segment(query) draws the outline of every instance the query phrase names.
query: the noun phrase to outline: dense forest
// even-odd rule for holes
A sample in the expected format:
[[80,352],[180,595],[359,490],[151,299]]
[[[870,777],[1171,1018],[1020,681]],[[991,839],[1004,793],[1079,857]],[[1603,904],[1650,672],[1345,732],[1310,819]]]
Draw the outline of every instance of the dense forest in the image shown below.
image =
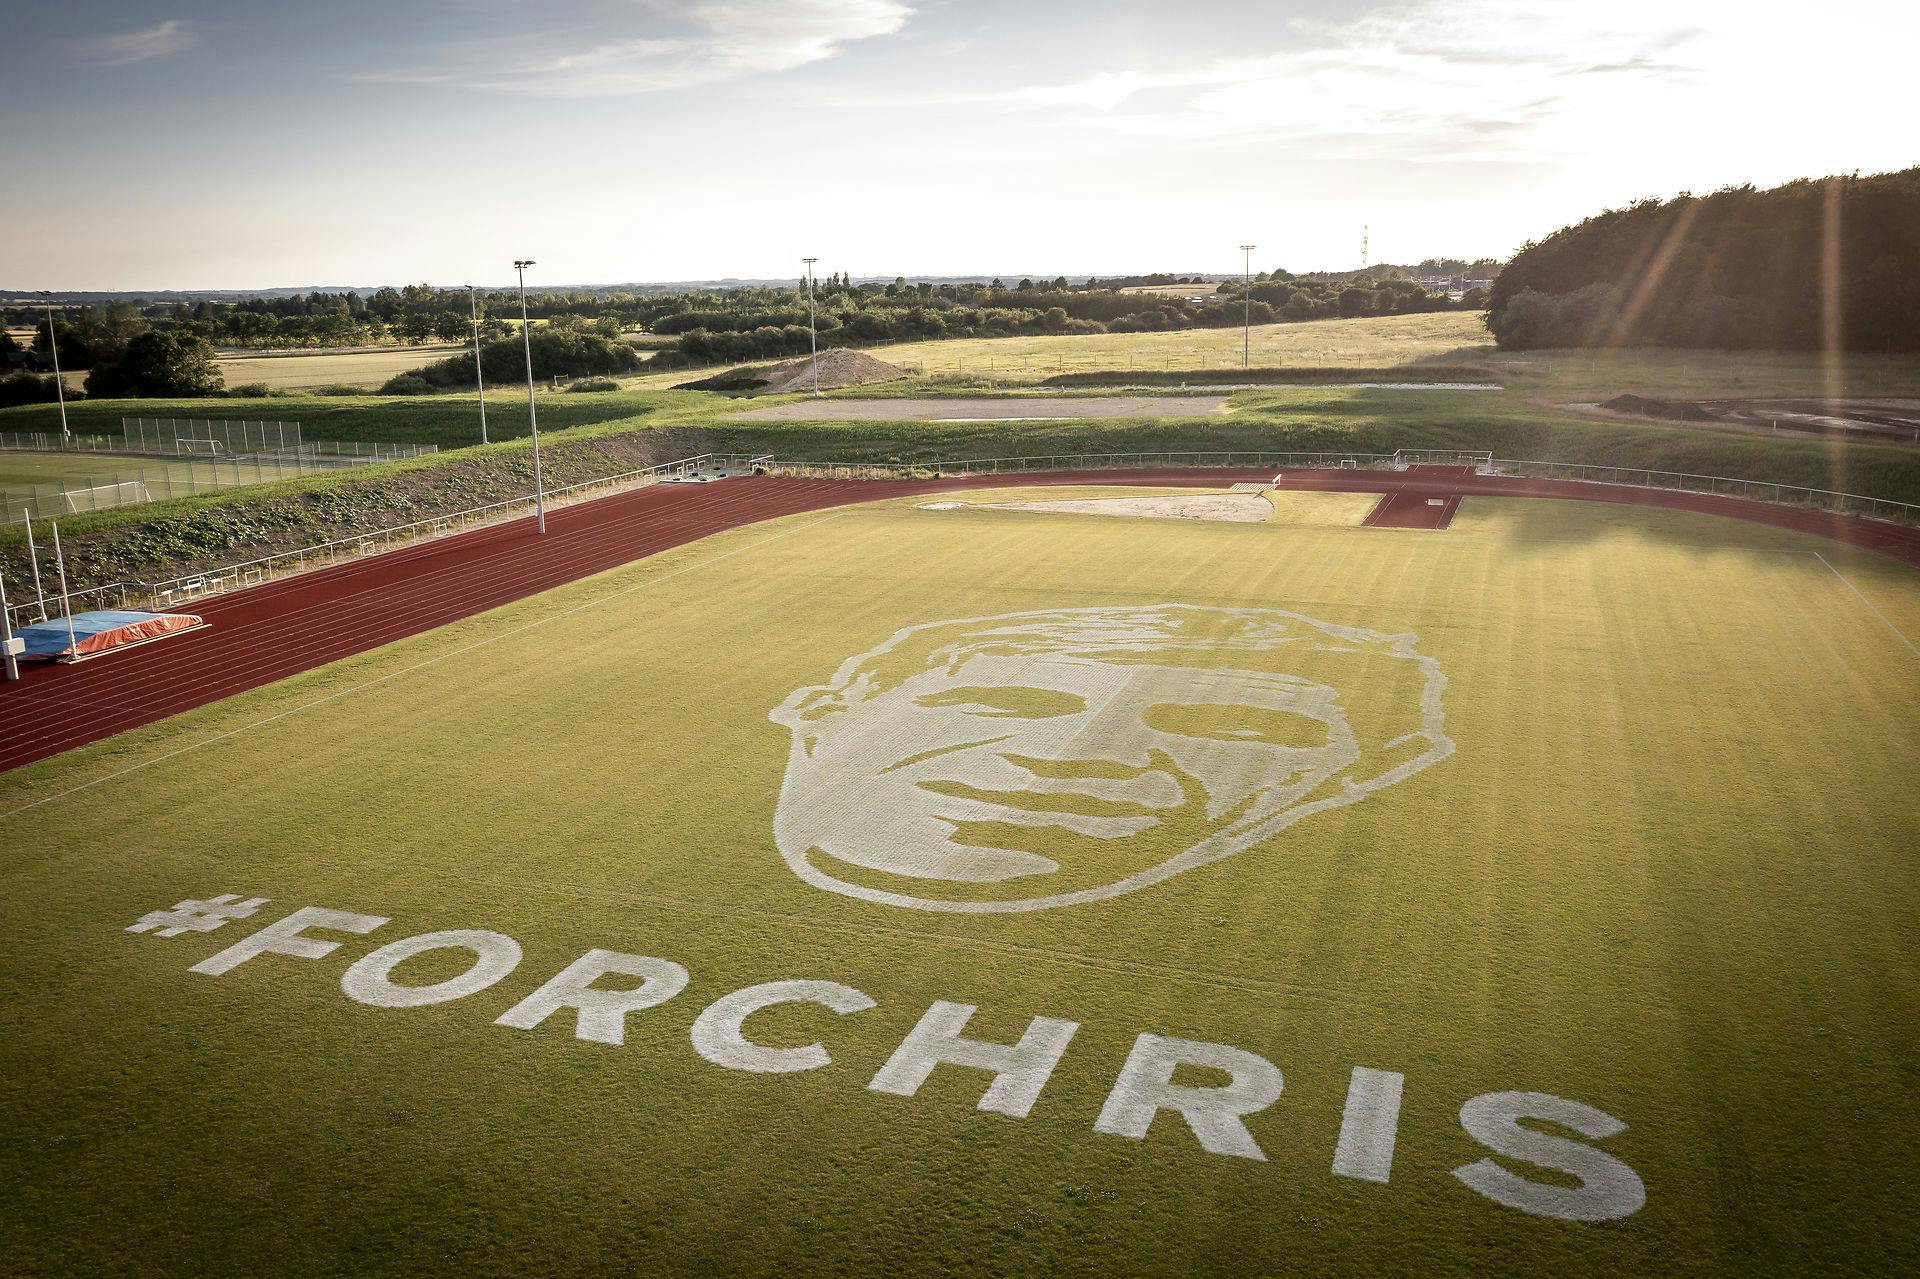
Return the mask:
[[1920,167],[1890,174],[1803,180],[1765,191],[1742,187],[1666,201],[1647,201],[1596,216],[1523,248],[1500,274],[1489,294],[1488,324],[1502,347],[1663,346],[1733,349],[1835,349],[1864,352],[1920,352]]

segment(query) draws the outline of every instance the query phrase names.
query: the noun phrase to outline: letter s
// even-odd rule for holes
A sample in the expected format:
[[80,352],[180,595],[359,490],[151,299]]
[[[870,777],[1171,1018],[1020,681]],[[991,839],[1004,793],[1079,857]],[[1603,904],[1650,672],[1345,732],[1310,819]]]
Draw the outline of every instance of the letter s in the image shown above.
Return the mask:
[[1544,1093],[1511,1091],[1491,1093],[1469,1099],[1460,1110],[1460,1123],[1469,1136],[1496,1154],[1566,1174],[1582,1182],[1578,1189],[1532,1181],[1512,1173],[1490,1158],[1452,1170],[1454,1176],[1474,1191],[1498,1203],[1534,1215],[1587,1223],[1626,1217],[1645,1205],[1644,1183],[1625,1163],[1593,1147],[1521,1126],[1518,1119],[1544,1120],[1598,1141],[1626,1130],[1625,1123],[1595,1108]]

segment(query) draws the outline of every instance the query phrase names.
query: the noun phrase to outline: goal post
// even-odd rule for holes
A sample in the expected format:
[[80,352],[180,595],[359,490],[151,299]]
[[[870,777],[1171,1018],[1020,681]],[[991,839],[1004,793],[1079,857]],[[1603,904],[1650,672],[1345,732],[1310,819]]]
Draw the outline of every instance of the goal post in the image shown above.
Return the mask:
[[123,505],[145,503],[153,501],[148,485],[140,481],[125,481],[61,491],[60,498],[64,512],[73,514],[102,510]]
[[223,441],[211,438],[178,437],[175,441],[175,452],[183,455],[198,456],[219,455],[227,451]]

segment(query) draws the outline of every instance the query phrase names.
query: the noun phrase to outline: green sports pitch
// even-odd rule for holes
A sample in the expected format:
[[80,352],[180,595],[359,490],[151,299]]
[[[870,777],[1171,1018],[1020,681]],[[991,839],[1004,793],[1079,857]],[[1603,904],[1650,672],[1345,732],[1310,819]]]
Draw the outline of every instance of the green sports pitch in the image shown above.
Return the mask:
[[1912,1273],[1920,1031],[1920,573],[1822,540],[1699,515],[1587,503],[1468,497],[1447,531],[1354,528],[1335,494],[1244,523],[1000,509],[976,492],[957,510],[895,500],[750,525],[0,777],[1,1269],[10,1274],[1631,1274]]

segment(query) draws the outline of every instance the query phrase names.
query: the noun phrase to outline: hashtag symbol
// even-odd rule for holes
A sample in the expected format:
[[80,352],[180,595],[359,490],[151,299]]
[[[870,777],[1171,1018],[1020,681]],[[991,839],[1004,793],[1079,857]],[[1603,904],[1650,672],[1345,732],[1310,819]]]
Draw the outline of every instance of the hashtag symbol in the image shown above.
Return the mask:
[[154,932],[158,937],[169,938],[188,932],[208,932],[222,927],[231,920],[249,917],[270,899],[262,898],[240,900],[237,894],[228,893],[206,900],[189,899],[179,902],[170,910],[151,911],[124,931],[138,933]]

